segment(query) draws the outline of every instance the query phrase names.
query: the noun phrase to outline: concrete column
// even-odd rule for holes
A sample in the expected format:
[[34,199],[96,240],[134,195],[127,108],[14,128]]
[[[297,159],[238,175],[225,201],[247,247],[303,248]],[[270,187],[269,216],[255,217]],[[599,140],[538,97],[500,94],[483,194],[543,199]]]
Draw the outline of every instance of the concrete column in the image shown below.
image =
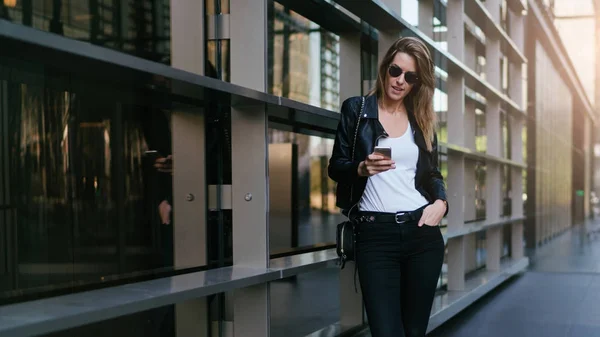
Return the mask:
[[450,238],[447,243],[448,251],[447,261],[448,267],[448,282],[447,289],[450,291],[463,291],[465,288],[465,236]]
[[378,65],[381,64],[382,60],[389,48],[400,36],[401,35],[397,32],[393,32],[379,31],[378,50]]
[[500,66],[501,53],[500,44],[500,40],[494,40],[488,36],[486,42],[486,62],[485,66],[486,80],[495,88],[501,91],[501,72],[502,70]]
[[448,94],[448,143],[466,147],[466,141],[464,132],[465,128],[465,92],[464,90],[465,86],[464,77],[460,74],[450,74],[447,81]]
[[[447,83],[448,93],[448,143],[462,146],[466,146],[465,131],[465,81],[462,72],[450,72]],[[448,179],[449,203],[452,209],[448,216],[448,231],[459,230],[464,226],[465,214],[465,183],[466,177],[464,156],[457,154],[451,154],[448,158]],[[464,0],[454,0],[448,2],[447,8],[448,44],[448,51],[460,61],[465,61]],[[464,237],[448,239],[448,290],[463,290],[465,282],[465,242]]]
[[451,153],[448,157],[448,175],[447,180],[448,200],[451,210],[448,215],[448,231],[460,230],[464,224],[465,218],[465,187],[466,177],[465,173],[466,167],[464,158],[462,155],[455,153]]
[[[464,169],[465,173],[464,184],[464,221],[474,220],[476,218],[475,199],[475,187],[476,181],[475,170],[476,162],[471,160],[465,160]],[[466,251],[468,255],[469,252]]]
[[[355,33],[340,36],[340,95],[341,101],[353,96],[361,95],[361,64],[360,35]],[[357,326],[363,324],[363,311],[362,296],[358,279],[357,280],[358,293],[355,293],[354,282],[354,262],[350,262],[346,266],[340,273],[340,283],[339,287],[340,295],[340,324],[344,327],[348,328]],[[380,41],[380,48],[384,47]],[[385,49],[389,48],[389,43]]]
[[497,226],[492,228],[491,228],[486,231],[486,249],[487,253],[486,258],[486,269],[492,271],[496,271],[500,270],[500,261],[502,246],[502,242],[503,226]]
[[204,51],[205,47],[204,30],[204,2],[195,0],[171,0],[170,8],[171,24],[171,65],[175,68],[202,75],[204,74]]
[[434,9],[434,5],[433,0],[419,0],[419,9],[418,7],[419,15],[419,23],[418,27],[420,31],[424,33],[427,37],[433,38],[433,25]]
[[465,110],[463,127],[464,145],[468,148],[475,152],[476,148],[476,105],[474,101],[466,98],[465,103]]
[[230,61],[231,67],[231,82],[245,87],[260,91],[266,91],[267,82],[266,78],[267,70],[267,12],[268,0],[253,0],[251,4],[246,0],[230,0],[230,31],[231,37],[230,41],[231,45]]
[[465,267],[465,271],[470,271],[474,270],[477,266],[476,255],[476,238],[475,234],[469,234],[464,236]]
[[446,13],[447,17],[448,37],[448,51],[460,61],[464,61],[465,32],[464,23],[464,0],[450,0],[447,4],[447,9]]
[[519,50],[524,51],[525,31],[525,16],[520,13],[515,13],[509,10],[509,18],[510,26],[509,35]]
[[490,13],[493,19],[496,23],[500,23],[500,0],[487,0],[483,3],[487,9]]
[[[268,123],[264,104],[257,105],[232,107],[231,128],[232,150],[232,196],[233,228],[233,266],[252,266],[266,269],[269,265],[268,184]],[[264,92],[267,88],[267,12],[268,0],[253,0],[251,6],[247,0],[230,0],[230,47],[231,83]],[[269,284],[260,284],[248,288],[238,289],[233,292],[233,313],[234,319],[233,330],[235,336],[270,336],[270,315]],[[252,200],[247,201],[250,195]]]
[[513,223],[511,230],[511,248],[512,254],[511,256],[514,260],[522,258],[524,256],[523,241],[524,234],[523,233],[523,222]]
[[[252,266],[266,269],[269,265],[268,234],[268,185],[267,120],[264,105],[260,104],[255,106],[239,107],[232,108],[232,200],[233,222],[233,260],[234,266]],[[269,336],[269,284],[262,284],[251,287],[235,290],[233,298],[234,306],[234,328],[235,336]],[[245,200],[251,194],[251,201]]]
[[[448,200],[451,210],[448,215],[448,231],[451,232],[459,230],[464,226],[465,216],[465,161],[463,156],[459,154],[454,153],[449,155],[448,160]],[[464,277],[465,273],[465,246],[464,237],[450,238],[447,243],[448,251],[448,290],[463,290],[465,281]]]
[[341,35],[339,40],[340,48],[340,102],[342,102],[349,97],[361,95],[361,74],[360,70],[361,64],[360,34],[356,33]]
[[509,95],[512,100],[518,104],[518,106],[524,108],[526,103],[523,100],[523,73],[522,69],[523,67],[521,63],[509,62]]
[[509,131],[511,135],[511,159],[519,163],[524,163],[523,152],[523,141],[522,137],[524,124],[524,120],[521,118],[516,118],[509,115]]
[[[499,220],[502,209],[502,192],[501,188],[502,178],[502,174],[501,165],[497,163],[488,162],[486,166],[486,222],[493,223]],[[496,271],[500,269],[500,260],[502,245],[502,226],[490,228],[486,232],[486,246],[487,250],[486,267],[489,270]]]
[[488,104],[486,108],[486,123],[487,145],[487,153],[494,156],[499,157],[502,155],[502,145],[503,147],[501,131],[500,110],[500,101],[496,98],[489,97],[487,102]]
[[[201,111],[183,111],[179,110],[172,113],[172,127],[174,167],[173,182],[174,223],[173,227],[174,247],[174,267],[202,266],[206,264],[206,200],[205,189],[206,185],[205,170],[204,120]],[[197,74],[204,75],[204,7],[202,1],[184,0],[180,1],[171,1],[170,7],[171,23],[171,63],[173,67]],[[175,304],[175,324],[177,336],[208,336],[208,311],[205,297]],[[184,199],[189,192],[195,196],[193,203]],[[181,163],[177,165],[177,158],[186,158]]]
[[512,206],[511,204],[512,212],[512,217],[521,217],[523,214],[523,193],[524,189],[523,182],[523,174],[524,170],[520,168],[512,168],[512,174],[511,172],[512,182],[512,189],[511,194]]
[[476,53],[477,39],[471,34],[466,34],[465,38],[464,61],[465,65],[466,65],[471,69],[475,71],[477,62]]
[[501,165],[497,163],[488,162],[486,166],[486,220],[489,222],[494,222],[498,220],[502,211],[502,184],[502,174]]

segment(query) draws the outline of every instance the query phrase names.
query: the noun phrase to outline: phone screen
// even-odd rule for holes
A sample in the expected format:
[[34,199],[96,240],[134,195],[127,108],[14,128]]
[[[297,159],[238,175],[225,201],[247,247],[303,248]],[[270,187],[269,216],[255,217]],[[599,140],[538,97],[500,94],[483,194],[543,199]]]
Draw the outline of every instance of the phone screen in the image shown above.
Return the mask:
[[145,151],[144,155],[151,160],[154,161],[159,158],[162,157],[163,157],[158,151],[152,150],[148,150],[150,151]]
[[374,152],[382,155],[389,159],[393,158],[392,157],[392,151],[391,147],[377,147],[379,146],[375,147],[375,151]]

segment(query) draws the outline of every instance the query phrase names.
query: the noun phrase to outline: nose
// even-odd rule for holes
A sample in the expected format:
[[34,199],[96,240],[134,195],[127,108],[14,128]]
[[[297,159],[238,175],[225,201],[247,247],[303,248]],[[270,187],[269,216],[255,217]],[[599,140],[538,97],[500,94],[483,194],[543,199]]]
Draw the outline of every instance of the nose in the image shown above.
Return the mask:
[[401,75],[396,78],[396,80],[397,84],[401,84],[405,83],[405,75],[403,72]]

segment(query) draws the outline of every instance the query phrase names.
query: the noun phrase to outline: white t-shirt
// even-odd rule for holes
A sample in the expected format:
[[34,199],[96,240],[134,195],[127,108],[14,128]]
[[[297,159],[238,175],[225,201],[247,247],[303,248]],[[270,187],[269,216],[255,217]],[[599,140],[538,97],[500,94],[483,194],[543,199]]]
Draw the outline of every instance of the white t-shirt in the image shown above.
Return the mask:
[[393,138],[381,138],[377,145],[392,148],[392,158],[395,162],[396,168],[369,177],[366,187],[360,202],[360,210],[364,211],[394,213],[401,211],[411,211],[419,208],[429,203],[423,195],[415,189],[415,183],[416,167],[418,160],[419,150],[414,141],[414,135],[409,122],[407,130],[401,137]]

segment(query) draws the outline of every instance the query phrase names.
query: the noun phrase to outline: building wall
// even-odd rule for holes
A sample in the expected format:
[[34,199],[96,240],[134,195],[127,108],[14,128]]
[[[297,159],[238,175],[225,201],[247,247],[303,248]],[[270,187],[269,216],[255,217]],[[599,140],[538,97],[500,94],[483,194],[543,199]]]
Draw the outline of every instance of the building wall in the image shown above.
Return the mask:
[[535,59],[536,83],[546,83],[535,87],[536,150],[535,155],[536,202],[535,206],[536,220],[536,227],[541,229],[537,240],[542,242],[550,238],[571,225],[572,181],[572,146],[573,100],[569,88],[562,79],[552,60],[540,42],[537,41]]

